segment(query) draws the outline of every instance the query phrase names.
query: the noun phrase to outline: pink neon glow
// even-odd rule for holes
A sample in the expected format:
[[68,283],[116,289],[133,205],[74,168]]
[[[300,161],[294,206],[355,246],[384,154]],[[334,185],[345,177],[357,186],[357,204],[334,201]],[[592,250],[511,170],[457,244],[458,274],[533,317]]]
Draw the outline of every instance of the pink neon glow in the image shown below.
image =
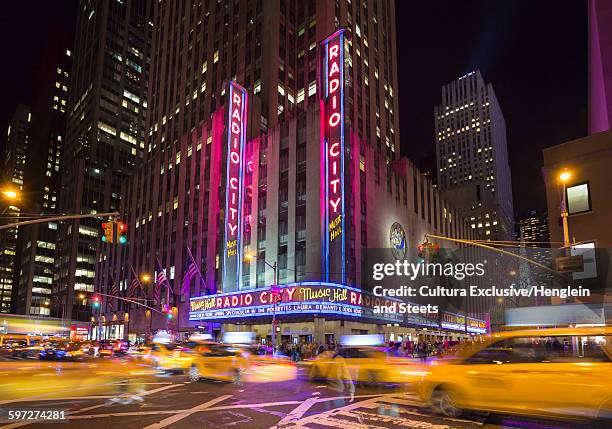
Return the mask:
[[[230,106],[231,118],[231,141],[229,157],[231,163],[240,165],[240,154],[241,132],[244,118],[242,116],[242,97],[239,91],[232,92],[232,98]],[[233,169],[237,175],[229,178],[228,212],[227,228],[229,233],[229,238],[233,238],[237,235],[238,225],[239,183],[239,169]]]
[[328,191],[330,211],[334,215],[338,214],[341,204],[341,182],[339,165],[341,161],[340,141],[334,140],[339,138],[339,133],[335,130],[340,126],[341,117],[339,101],[340,77],[340,70],[339,43],[337,42],[328,46],[328,51],[329,61],[327,74],[329,78],[328,82],[328,118],[327,123],[329,127],[330,142],[327,155],[328,161]]

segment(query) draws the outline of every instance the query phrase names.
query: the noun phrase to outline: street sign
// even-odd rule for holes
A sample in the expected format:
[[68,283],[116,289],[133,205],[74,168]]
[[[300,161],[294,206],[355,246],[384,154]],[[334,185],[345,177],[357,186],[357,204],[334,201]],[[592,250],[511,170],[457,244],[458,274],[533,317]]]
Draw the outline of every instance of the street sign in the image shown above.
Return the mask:
[[577,255],[575,256],[564,256],[556,257],[555,262],[557,271],[562,273],[571,272],[582,272],[584,269],[584,261],[582,255]]

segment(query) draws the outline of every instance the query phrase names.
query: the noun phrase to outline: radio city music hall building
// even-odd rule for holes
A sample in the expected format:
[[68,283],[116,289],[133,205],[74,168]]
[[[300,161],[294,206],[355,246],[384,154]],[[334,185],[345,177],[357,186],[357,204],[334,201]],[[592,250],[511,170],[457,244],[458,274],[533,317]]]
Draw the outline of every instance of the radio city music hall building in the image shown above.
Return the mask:
[[[116,280],[123,295],[135,275],[154,272],[159,260],[172,287],[168,304],[175,307],[172,320],[117,300],[101,305],[105,337],[144,337],[161,328],[183,333],[205,329],[209,331],[255,331],[259,337],[270,337],[272,313],[276,311],[281,339],[298,338],[320,342],[351,333],[415,334],[424,328],[460,336],[485,331],[484,320],[466,317],[484,313],[474,302],[470,315],[449,313],[436,316],[378,320],[361,316],[361,265],[367,249],[392,247],[403,258],[415,259],[417,246],[427,233],[468,238],[470,227],[408,159],[400,157],[393,2],[366,2],[362,5],[339,2],[339,9],[326,2],[313,1],[277,7],[264,16],[268,3],[244,2],[246,8],[230,9],[225,22],[254,22],[228,53],[213,50],[213,57],[187,66],[200,80],[175,109],[173,94],[163,88],[169,65],[162,63],[176,41],[167,29],[154,37],[164,42],[152,48],[161,54],[152,64],[153,82],[150,86],[149,149],[142,166],[124,188],[121,212],[128,225],[129,244],[122,246],[100,245],[95,288],[105,294]],[[195,278],[186,294],[181,294],[181,281],[189,263],[190,250],[204,279]],[[274,308],[269,290],[274,281],[274,263],[282,300]],[[250,36],[269,46],[259,50],[262,60],[250,58]],[[154,284],[144,284],[139,296],[152,304]],[[279,34],[263,33],[260,25],[272,19]],[[157,19],[171,20],[171,12],[163,9]],[[340,16],[351,18],[338,29]],[[283,62],[268,51],[282,53]]]

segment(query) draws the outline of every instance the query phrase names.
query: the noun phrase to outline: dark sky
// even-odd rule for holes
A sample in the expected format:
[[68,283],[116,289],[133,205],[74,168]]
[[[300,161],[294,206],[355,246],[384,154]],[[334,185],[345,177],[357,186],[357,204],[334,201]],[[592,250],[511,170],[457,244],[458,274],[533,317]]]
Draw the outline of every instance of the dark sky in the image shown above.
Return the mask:
[[492,83],[506,120],[508,148],[512,175],[515,212],[521,214],[530,209],[546,209],[544,186],[541,174],[542,158],[541,149],[583,136],[587,133],[587,3],[581,0],[539,0],[535,1],[509,0],[460,0],[434,0],[425,2],[396,1],[398,43],[400,124],[402,153],[418,162],[429,154],[435,153],[433,107],[441,102],[441,86],[475,69],[480,69],[486,82]]
[[0,45],[3,56],[2,66],[0,70],[0,77],[3,84],[0,106],[0,124],[2,131],[0,142],[3,146],[6,138],[6,129],[18,103],[30,105],[37,102],[39,94],[43,92],[48,83],[49,73],[56,66],[49,61],[55,54],[55,48],[71,37],[75,24],[77,0],[21,0],[3,4],[4,9],[0,17]]
[[[476,68],[480,69],[485,80],[493,84],[505,116],[508,135],[508,147],[512,173],[515,211],[521,213],[531,209],[545,209],[544,189],[540,171],[542,163],[541,149],[586,135],[587,89],[587,29],[586,2],[582,0],[481,0],[432,0],[424,2],[396,0],[398,37],[400,125],[402,153],[419,162],[428,155],[435,153],[434,140],[433,106],[440,102],[440,89],[442,85]],[[4,144],[6,126],[18,102],[32,103],[43,84],[49,47],[73,28],[76,11],[76,0],[23,0],[5,5],[5,12],[0,17],[0,37],[4,61],[0,73],[3,89],[3,98],[0,104],[0,122]]]

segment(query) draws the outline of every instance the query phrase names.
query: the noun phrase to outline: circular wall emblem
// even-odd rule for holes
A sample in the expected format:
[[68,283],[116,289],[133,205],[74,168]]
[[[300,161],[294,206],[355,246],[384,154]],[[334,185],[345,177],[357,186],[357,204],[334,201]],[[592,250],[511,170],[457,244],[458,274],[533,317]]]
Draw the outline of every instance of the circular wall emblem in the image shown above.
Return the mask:
[[404,229],[398,222],[394,222],[390,229],[390,246],[392,251],[393,257],[399,260],[405,259],[406,252],[407,248],[406,241],[406,234]]

